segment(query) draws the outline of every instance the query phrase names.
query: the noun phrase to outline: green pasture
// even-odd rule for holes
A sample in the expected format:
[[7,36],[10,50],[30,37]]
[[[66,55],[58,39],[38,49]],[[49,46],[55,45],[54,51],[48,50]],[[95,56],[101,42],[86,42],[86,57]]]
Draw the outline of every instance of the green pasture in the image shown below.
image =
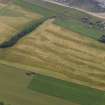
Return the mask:
[[52,96],[46,95],[42,93],[36,92],[34,92],[29,89],[28,90],[28,86],[32,78],[32,76],[29,76],[25,74],[29,71],[27,71],[23,69],[19,69],[14,67],[5,65],[0,63],[0,102],[4,102],[7,105],[73,105],[69,103],[71,102],[69,102],[65,100],[60,99]]
[[104,32],[102,31],[97,30],[96,28],[92,28],[86,27],[87,26],[78,21],[72,20],[74,19],[70,20],[62,20],[64,21],[60,20],[57,19],[55,23],[58,25],[62,26],[63,27],[71,30],[75,32],[80,34],[81,35],[92,38],[96,40],[99,39],[103,34],[104,36]]
[[29,88],[33,90],[34,91],[40,92],[45,94],[58,97],[72,102],[77,103],[80,105],[104,105],[105,103],[105,92],[104,92],[97,90],[84,86],[79,85],[72,83],[67,82],[65,81],[59,80],[54,78],[41,75],[37,74],[33,77],[33,78],[30,84]]

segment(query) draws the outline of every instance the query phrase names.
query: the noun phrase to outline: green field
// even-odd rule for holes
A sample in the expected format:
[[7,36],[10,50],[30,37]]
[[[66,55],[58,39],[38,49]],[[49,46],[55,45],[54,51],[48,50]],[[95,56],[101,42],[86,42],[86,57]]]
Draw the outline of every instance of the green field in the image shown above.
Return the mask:
[[103,92],[90,88],[83,86],[82,86],[75,84],[64,81],[59,80],[49,77],[37,74],[33,77],[33,78],[30,84],[29,88],[35,91],[36,91],[46,94],[53,96],[59,97],[66,100],[70,101],[74,103],[76,102],[80,105],[104,105],[105,103],[105,92]]
[[[30,71],[26,70],[17,68],[11,66],[7,66],[4,64],[0,64],[0,99],[7,104],[16,105],[36,105],[34,104],[43,105],[59,105],[57,104],[64,105],[101,105],[99,104],[104,105],[105,101],[105,93],[101,91],[84,86],[60,80],[50,77],[37,74],[34,75],[36,76],[29,76],[25,74],[29,72]],[[32,89],[33,91],[30,90]]]
[[84,25],[80,23],[82,22],[77,21],[72,19],[73,20],[59,20],[59,18],[56,22],[56,24],[69,29],[82,35],[84,35],[91,38],[98,40],[103,34],[104,36],[104,32],[102,31],[98,31],[97,29],[93,28],[88,28]]
[[23,69],[18,69],[14,67],[3,65],[5,64],[0,64],[0,101],[2,101],[6,103],[6,104],[15,105],[36,105],[34,104],[41,105],[74,105],[69,103],[71,102],[69,102],[52,96],[46,95],[42,93],[37,92],[33,92],[27,88],[29,87],[28,86],[32,78],[32,76],[27,76],[26,73],[29,72]]
[[[16,0],[15,3],[17,5],[24,7],[24,9],[25,9],[32,12],[36,12],[41,14],[46,17],[52,16],[56,14],[53,10],[50,10],[40,6],[34,3],[35,4],[27,3],[29,2],[24,2],[24,0]],[[35,0],[35,2],[36,2],[36,1]]]

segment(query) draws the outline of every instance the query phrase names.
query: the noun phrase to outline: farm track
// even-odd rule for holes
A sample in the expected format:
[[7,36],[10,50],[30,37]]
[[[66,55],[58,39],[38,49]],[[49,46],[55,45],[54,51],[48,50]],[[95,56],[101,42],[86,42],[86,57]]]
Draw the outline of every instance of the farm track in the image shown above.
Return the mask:
[[[82,37],[78,34],[75,33],[64,29],[59,27],[60,26],[53,25],[51,21],[47,21],[42,25],[35,31],[33,32],[28,36],[27,36],[18,43],[12,48],[8,49],[9,55],[8,57],[4,55],[4,59],[9,61],[28,65],[33,66],[37,65],[39,67],[47,69],[61,74],[67,77],[69,82],[70,81],[80,84],[103,90],[105,91],[105,80],[104,82],[105,76],[105,63],[103,63],[105,59],[104,60],[105,55],[104,53],[104,49],[97,49],[97,46],[100,47],[104,48],[103,44],[97,44],[99,43],[95,41],[88,38]],[[96,47],[92,46],[89,45],[91,44],[96,45]],[[67,31],[67,34],[65,34],[66,32]]]

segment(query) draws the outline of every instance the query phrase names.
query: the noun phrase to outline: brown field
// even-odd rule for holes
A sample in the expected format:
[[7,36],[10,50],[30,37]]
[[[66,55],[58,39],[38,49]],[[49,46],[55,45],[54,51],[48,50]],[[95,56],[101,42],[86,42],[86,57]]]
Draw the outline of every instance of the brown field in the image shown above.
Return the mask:
[[71,81],[80,84],[88,86],[94,88],[100,89],[105,91],[105,61],[105,48],[104,44],[102,44],[94,40],[80,35],[71,31],[69,31],[54,24],[53,24],[52,20],[48,20],[36,30],[29,35],[20,40],[14,47],[7,49],[1,49],[0,52],[0,58],[7,61],[25,65],[32,67],[34,67],[41,68],[40,72],[44,74],[44,70],[48,70],[49,72],[45,74],[48,75],[50,74],[50,70],[53,73],[57,73],[62,76],[56,77],[62,79],[66,79],[67,81]]

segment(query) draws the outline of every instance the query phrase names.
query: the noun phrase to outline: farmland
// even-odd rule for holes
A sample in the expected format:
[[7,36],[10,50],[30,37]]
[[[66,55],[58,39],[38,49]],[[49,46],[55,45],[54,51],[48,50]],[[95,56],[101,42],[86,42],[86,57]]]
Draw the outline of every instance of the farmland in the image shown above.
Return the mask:
[[26,73],[27,71],[23,69],[19,69],[9,66],[3,65],[5,64],[0,64],[0,100],[5,102],[8,105],[8,104],[13,105],[36,105],[34,104],[43,105],[49,105],[50,102],[50,105],[59,105],[57,104],[64,105],[77,105],[75,104],[74,104],[64,100],[43,94],[42,94],[38,92],[34,92],[34,93],[28,89],[28,86],[30,81],[32,77],[26,75]]
[[[63,81],[58,80],[53,78],[41,75],[36,74],[33,78],[33,79],[30,84],[29,88],[35,91],[38,91],[42,93],[48,94],[54,96],[59,97],[66,100],[71,100],[72,102],[76,102],[80,105],[95,105],[93,104],[98,105],[104,105],[104,101],[105,103],[104,99],[105,97],[103,92],[99,92],[98,90],[93,90],[87,87],[81,86],[74,84]],[[41,88],[42,87],[44,88]]]
[[[52,22],[53,20],[52,19],[45,22],[45,23],[36,30],[29,35],[24,38],[20,40],[21,41],[14,46],[14,47],[6,49],[1,49],[0,53],[1,57],[1,59],[11,62],[13,62],[31,66],[33,67],[35,66],[51,70],[54,72],[61,73],[59,74],[65,75],[68,81],[72,81],[77,83],[82,84],[99,89],[104,90],[105,90],[104,71],[104,55],[105,57],[104,50],[105,52],[104,44],[102,44],[94,40],[89,38],[81,37],[82,36],[78,34],[67,30],[53,24]],[[91,49],[91,53],[90,51]],[[29,61],[30,59],[30,63]]]
[[57,4],[52,4],[48,2],[44,2],[41,0],[33,0],[35,1],[31,0],[29,3],[29,0],[27,4],[27,2],[23,2],[26,1],[28,0],[22,0],[24,1],[22,2],[16,2],[17,5],[20,5],[27,9],[27,10],[40,13],[41,14],[46,17],[47,15],[47,17],[50,16],[48,17],[52,16],[56,16],[55,24],[60,25],[60,26],[71,30],[77,33],[79,33],[84,36],[84,35],[88,37],[90,37],[96,40],[98,40],[105,32],[105,30],[100,30],[95,26],[94,26],[90,28],[83,23],[81,22],[81,18],[85,17],[89,17],[90,20],[94,23],[98,22],[99,21],[105,21],[102,19],[97,18],[99,17],[92,16],[81,11],[78,11],[72,8],[68,8],[61,6],[55,5]]
[[[2,8],[0,12],[0,27],[1,25],[0,32],[1,37],[0,39],[0,43],[1,43],[6,40],[10,38],[13,34],[14,33],[16,33],[28,24],[29,24],[30,21],[41,18],[41,15],[38,15],[36,12],[36,14],[29,12],[28,12],[24,10],[20,7],[15,5],[12,5],[3,7]],[[19,22],[20,21],[22,22]]]
[[[98,21],[102,21],[104,20],[90,15],[73,9],[67,8],[53,4],[41,2],[40,0],[31,1],[29,2],[24,2],[28,0],[16,0],[13,4],[5,5],[5,8],[1,6],[0,17],[0,22],[1,26],[0,31],[0,46],[6,46],[4,48],[0,47],[0,100],[7,104],[14,105],[75,105],[105,105],[105,44],[98,41],[100,37],[104,34],[105,31],[99,29],[95,26],[93,27],[89,27],[80,20],[84,17],[88,17],[94,24]],[[10,46],[11,42],[13,44]]]

